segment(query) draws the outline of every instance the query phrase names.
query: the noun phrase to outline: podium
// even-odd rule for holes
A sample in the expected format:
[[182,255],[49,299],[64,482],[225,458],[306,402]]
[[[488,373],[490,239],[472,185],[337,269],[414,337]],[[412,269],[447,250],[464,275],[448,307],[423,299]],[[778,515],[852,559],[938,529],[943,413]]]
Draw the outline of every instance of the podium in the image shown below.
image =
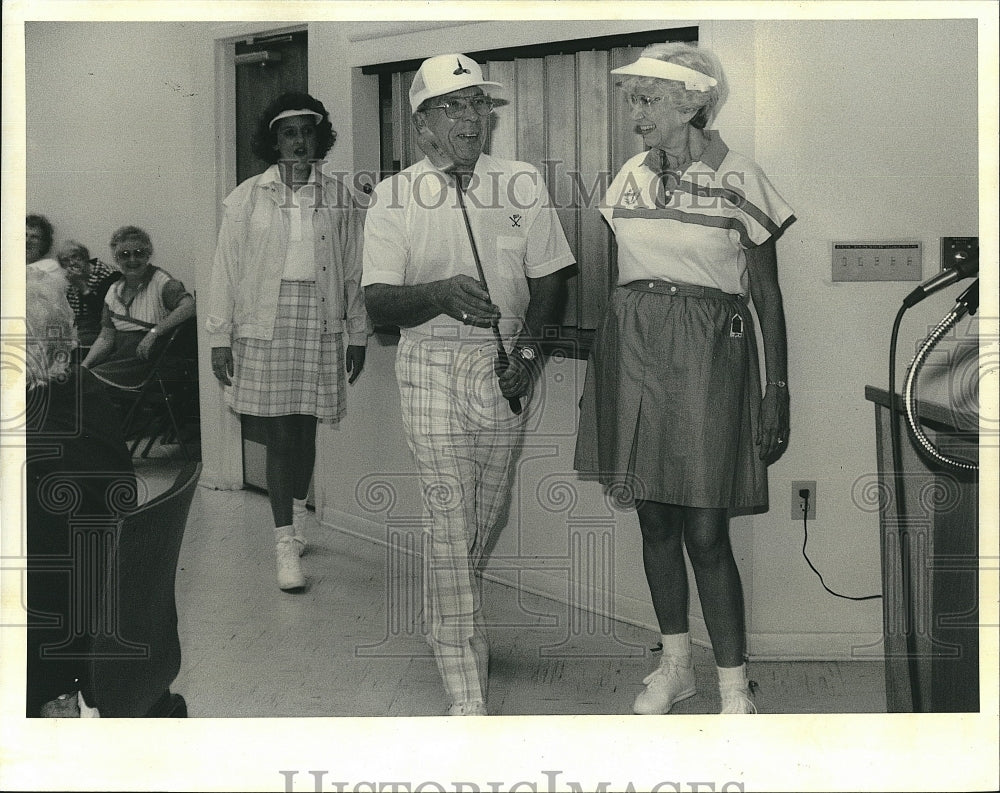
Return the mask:
[[[900,445],[900,472],[895,471],[892,455],[890,393],[868,385],[864,395],[875,407],[883,597],[883,626],[887,708],[889,712],[979,712],[979,683],[978,471],[956,471],[918,450],[908,432],[902,397],[895,395]],[[943,455],[978,463],[978,414],[918,400],[917,415],[925,434]]]

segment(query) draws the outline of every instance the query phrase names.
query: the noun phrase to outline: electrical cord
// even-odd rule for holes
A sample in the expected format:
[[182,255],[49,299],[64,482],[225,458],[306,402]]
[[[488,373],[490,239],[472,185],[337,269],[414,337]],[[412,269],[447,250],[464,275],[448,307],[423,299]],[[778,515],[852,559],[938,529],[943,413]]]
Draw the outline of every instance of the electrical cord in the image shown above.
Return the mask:
[[803,501],[802,507],[804,536],[802,548],[802,553],[809,566],[818,577],[824,589],[830,594],[840,598],[856,601],[863,601],[883,598],[881,594],[864,596],[850,596],[839,593],[831,589],[826,583],[822,575],[810,559],[807,552],[808,534],[808,520],[809,490],[802,490],[799,494]]

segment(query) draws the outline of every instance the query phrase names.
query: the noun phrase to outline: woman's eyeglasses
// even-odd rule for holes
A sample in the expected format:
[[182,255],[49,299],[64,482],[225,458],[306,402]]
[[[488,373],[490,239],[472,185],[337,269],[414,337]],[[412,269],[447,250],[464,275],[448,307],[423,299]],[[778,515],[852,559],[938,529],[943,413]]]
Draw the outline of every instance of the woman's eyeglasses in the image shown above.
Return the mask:
[[148,259],[150,255],[150,250],[143,248],[138,248],[136,249],[117,249],[115,252],[115,257],[119,259],[128,260],[133,260]]
[[74,252],[75,253],[65,254],[58,257],[58,261],[65,267],[72,266],[82,266],[88,262],[87,258],[82,253]]
[[628,99],[629,103],[633,108],[637,106],[644,110],[648,109],[656,103],[663,100],[663,96],[649,96],[638,94],[629,94]]
[[437,105],[427,107],[426,110],[437,109],[442,109],[448,118],[457,119],[465,115],[470,107],[480,116],[486,117],[494,110],[494,101],[492,97],[486,96],[475,96],[471,100],[453,99],[444,101]]

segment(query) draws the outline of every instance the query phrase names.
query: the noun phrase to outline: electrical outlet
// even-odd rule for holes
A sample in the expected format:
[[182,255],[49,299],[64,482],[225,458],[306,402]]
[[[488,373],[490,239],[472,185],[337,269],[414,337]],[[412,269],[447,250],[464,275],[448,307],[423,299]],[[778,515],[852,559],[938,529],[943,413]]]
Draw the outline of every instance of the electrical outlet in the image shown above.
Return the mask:
[[978,254],[979,242],[979,237],[941,237],[941,255],[940,262],[942,271],[956,267],[959,263],[968,259],[974,254]]
[[791,484],[791,518],[795,520],[802,520],[803,514],[803,504],[805,499],[800,496],[800,491],[808,490],[808,509],[807,516],[810,521],[816,518],[816,481],[793,481]]
[[837,282],[878,281],[922,281],[922,246],[920,241],[909,241],[905,242],[832,242],[832,281]]

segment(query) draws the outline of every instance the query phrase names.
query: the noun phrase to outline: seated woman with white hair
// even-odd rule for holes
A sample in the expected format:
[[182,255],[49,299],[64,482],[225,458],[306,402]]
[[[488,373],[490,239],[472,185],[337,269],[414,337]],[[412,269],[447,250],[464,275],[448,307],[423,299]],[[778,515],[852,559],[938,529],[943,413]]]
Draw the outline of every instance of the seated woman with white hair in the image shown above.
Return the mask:
[[100,333],[81,365],[89,367],[100,380],[113,387],[128,388],[140,385],[151,369],[151,358],[154,346],[172,330],[195,314],[195,302],[182,283],[160,268],[152,264],[153,246],[148,232],[131,224],[118,229],[111,238],[110,247],[116,263],[123,276],[106,293]]
[[60,271],[29,270],[26,276],[26,330],[24,348],[26,384],[26,427],[27,649],[26,716],[73,717],[98,715],[87,704],[86,656],[94,626],[106,624],[107,615],[90,613],[102,603],[101,576],[85,574],[99,562],[80,549],[95,547],[88,539],[96,532],[113,531],[118,513],[135,508],[137,485],[132,462],[113,407],[103,386],[87,371],[71,364],[76,342],[74,315],[66,297],[66,279]]

